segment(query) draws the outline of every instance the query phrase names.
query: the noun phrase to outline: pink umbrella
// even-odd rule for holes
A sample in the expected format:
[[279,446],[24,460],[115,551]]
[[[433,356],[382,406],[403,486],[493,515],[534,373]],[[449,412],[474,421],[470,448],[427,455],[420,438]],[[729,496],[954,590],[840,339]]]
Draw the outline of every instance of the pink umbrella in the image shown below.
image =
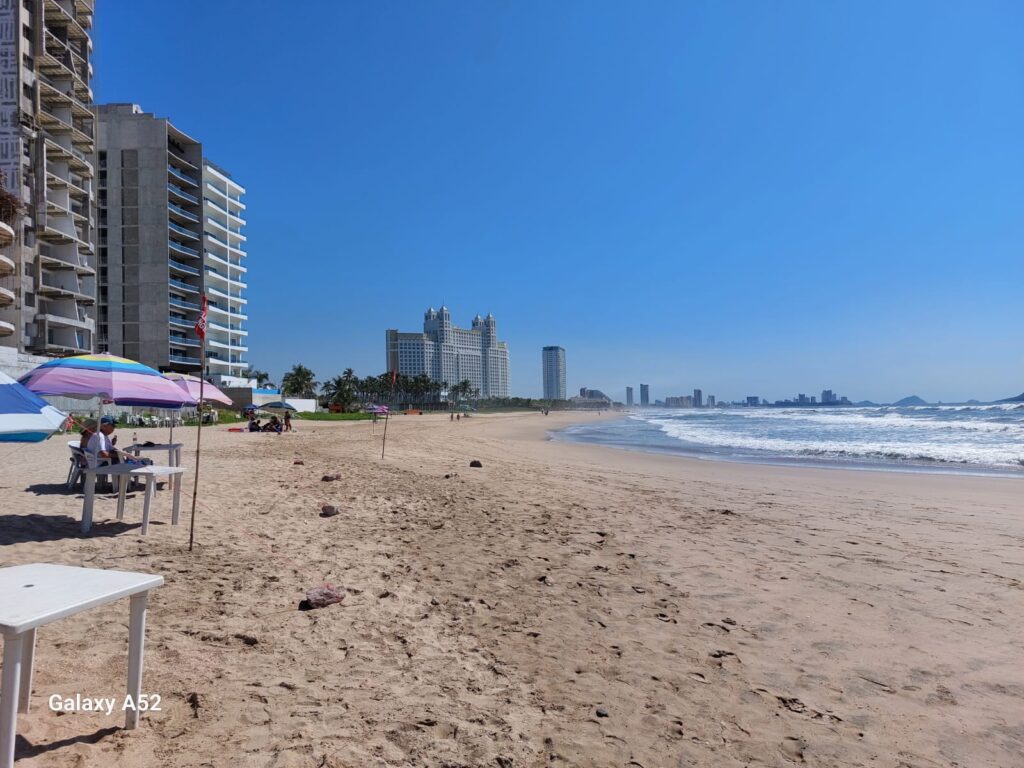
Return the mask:
[[138,362],[104,353],[76,356],[52,360],[42,364],[20,378],[19,383],[38,395],[61,396],[86,399],[97,396],[121,405],[176,409],[196,404],[196,399],[153,369]]
[[202,382],[200,378],[192,375],[179,373],[164,373],[163,377],[169,380],[198,402],[200,398],[200,390],[202,386],[202,400],[206,402],[218,402],[229,406],[233,405],[233,401],[225,394],[210,382]]

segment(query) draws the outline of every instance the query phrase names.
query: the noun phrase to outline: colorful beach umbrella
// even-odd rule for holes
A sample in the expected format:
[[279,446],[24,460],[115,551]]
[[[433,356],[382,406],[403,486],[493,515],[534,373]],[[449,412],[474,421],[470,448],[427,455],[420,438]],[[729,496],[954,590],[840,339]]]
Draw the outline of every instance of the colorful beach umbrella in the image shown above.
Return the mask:
[[19,383],[38,395],[61,396],[75,398],[102,397],[120,405],[178,409],[183,406],[195,406],[196,400],[176,384],[163,377],[158,371],[135,361],[104,353],[75,356],[52,360],[42,364],[20,378]]
[[41,442],[63,427],[68,416],[0,371],[0,442]]
[[206,402],[218,402],[229,406],[233,405],[233,401],[219,389],[208,381],[204,382],[198,377],[192,375],[180,373],[164,373],[163,377],[171,381],[198,402],[200,398],[200,391],[202,387],[202,399]]
[[282,401],[273,401],[275,402],[268,403],[258,406],[259,410],[273,413],[276,412],[283,412],[287,411],[292,412],[297,412],[296,408]]

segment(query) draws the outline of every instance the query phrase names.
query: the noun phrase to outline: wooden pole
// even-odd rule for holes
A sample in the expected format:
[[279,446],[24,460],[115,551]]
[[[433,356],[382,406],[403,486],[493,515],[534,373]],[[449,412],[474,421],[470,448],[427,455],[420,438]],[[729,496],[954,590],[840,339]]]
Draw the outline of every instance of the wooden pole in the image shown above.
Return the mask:
[[195,514],[198,488],[200,463],[201,432],[203,420],[203,414],[202,410],[206,369],[205,361],[206,339],[204,332],[201,348],[201,372],[200,395],[197,411],[198,416],[197,437],[197,446],[193,495],[191,509],[189,544],[189,551],[193,551]]
[[386,438],[387,428],[389,417],[389,412],[385,414],[385,424],[383,437],[382,448],[382,454],[381,456],[384,460],[384,454],[386,443]]

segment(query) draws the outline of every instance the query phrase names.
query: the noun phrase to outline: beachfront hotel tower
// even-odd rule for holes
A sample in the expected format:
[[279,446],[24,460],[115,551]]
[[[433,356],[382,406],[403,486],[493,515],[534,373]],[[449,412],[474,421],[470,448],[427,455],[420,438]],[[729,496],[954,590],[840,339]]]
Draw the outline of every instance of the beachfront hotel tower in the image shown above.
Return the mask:
[[0,0],[0,163],[6,189],[22,201],[23,212],[7,211],[0,232],[0,344],[10,356],[86,353],[94,350],[96,287],[96,265],[93,192],[95,127],[92,106],[91,76],[93,0]]
[[97,161],[102,171],[99,198],[100,249],[99,349],[140,361],[157,369],[199,374],[203,369],[200,340],[195,331],[204,292],[209,296],[206,373],[219,385],[244,386],[246,339],[245,282],[242,187],[204,156],[203,145],[166,119],[145,112],[135,104],[111,104],[98,106],[99,127]]
[[567,395],[566,384],[566,360],[564,348],[557,346],[544,346],[542,352],[543,376],[543,395],[545,400],[565,400]]
[[424,314],[423,333],[406,333],[391,329],[386,331],[386,355],[388,370],[411,376],[424,374],[434,381],[453,385],[467,379],[482,398],[509,398],[509,355],[506,343],[497,340],[496,319],[489,313],[486,318],[476,315],[469,330],[453,326],[449,310],[444,305],[438,310],[430,309]]

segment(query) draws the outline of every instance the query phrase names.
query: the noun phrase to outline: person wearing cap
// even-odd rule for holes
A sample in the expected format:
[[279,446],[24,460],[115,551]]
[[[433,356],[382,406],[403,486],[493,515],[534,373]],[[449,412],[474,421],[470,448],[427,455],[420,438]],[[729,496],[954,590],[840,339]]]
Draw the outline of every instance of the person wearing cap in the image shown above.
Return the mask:
[[101,417],[99,424],[99,431],[92,435],[83,447],[89,466],[94,469],[101,463],[100,459],[105,459],[110,463],[117,463],[117,452],[113,445],[112,435],[116,426],[116,420],[110,415]]

